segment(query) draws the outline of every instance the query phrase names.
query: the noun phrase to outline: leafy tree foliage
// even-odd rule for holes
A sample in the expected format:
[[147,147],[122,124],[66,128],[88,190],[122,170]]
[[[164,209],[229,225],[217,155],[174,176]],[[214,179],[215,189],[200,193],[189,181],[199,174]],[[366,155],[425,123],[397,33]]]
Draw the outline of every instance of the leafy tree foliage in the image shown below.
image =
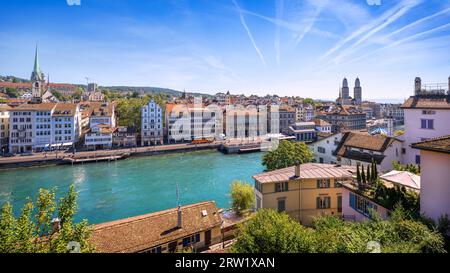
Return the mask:
[[408,171],[408,172],[416,174],[416,175],[420,175],[420,165],[409,164],[405,165],[400,164],[398,161],[393,161],[392,164],[394,170],[401,171]]
[[[91,252],[95,249],[89,241],[91,231],[88,222],[84,220],[78,223],[73,223],[73,217],[77,211],[76,193],[73,184],[66,195],[56,202],[55,197],[55,190],[50,190],[40,189],[35,203],[30,199],[28,199],[17,219],[13,213],[13,207],[8,203],[4,204],[1,211],[0,220],[0,253],[67,253],[71,249],[68,249],[69,242],[76,242],[80,247],[80,252]],[[59,230],[54,230],[52,220],[56,217],[60,220]]]
[[231,185],[231,195],[232,203],[231,207],[236,213],[240,214],[245,211],[251,209],[255,201],[255,199],[254,190],[252,186],[246,183],[243,183],[239,181],[234,181]]
[[318,217],[314,221],[312,229],[305,228],[284,213],[279,213],[273,210],[260,210],[247,221],[241,224],[235,245],[233,247],[233,251],[241,253],[285,253],[289,252],[300,253],[361,253],[370,252],[369,242],[379,242],[381,252],[404,253],[445,253],[443,236],[435,230],[430,229],[422,223],[412,218],[402,207],[397,206],[389,219],[383,220],[375,213],[370,220],[363,222],[355,222],[345,221],[335,216]]
[[263,209],[252,215],[250,219],[239,226],[239,231],[236,242],[233,246],[233,251],[240,253],[305,253],[313,251],[313,243],[312,232],[295,221],[290,218],[287,214],[277,212],[273,210],[267,210]]
[[5,92],[8,96],[12,98],[16,98],[20,96],[20,92],[15,88],[7,87],[5,91]]
[[305,143],[301,142],[291,142],[286,140],[282,140],[276,150],[266,153],[263,158],[263,164],[268,171],[279,169],[295,165],[297,162],[301,164],[305,163],[312,162],[314,157],[313,153]]
[[167,101],[167,96],[163,94],[157,94],[152,96],[148,95],[143,97],[136,96],[134,93],[131,97],[123,97],[116,100],[117,104],[116,113],[117,113],[119,125],[124,126],[136,128],[139,133],[141,130],[141,108],[146,104],[152,99],[157,103],[164,108],[165,104]]

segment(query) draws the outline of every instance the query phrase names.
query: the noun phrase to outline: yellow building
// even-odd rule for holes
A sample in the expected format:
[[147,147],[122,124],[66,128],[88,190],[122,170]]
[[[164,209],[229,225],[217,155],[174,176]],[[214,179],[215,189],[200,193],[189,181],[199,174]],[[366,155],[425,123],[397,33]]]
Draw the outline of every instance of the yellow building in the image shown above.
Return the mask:
[[208,201],[148,214],[95,225],[93,229],[92,241],[96,247],[96,251],[102,253],[134,253],[138,252],[149,253],[162,253],[182,251],[185,248],[190,248],[197,252],[222,241],[221,227],[222,223],[222,219],[214,201]]
[[256,209],[264,208],[277,210],[281,212],[285,212],[302,223],[307,226],[311,224],[314,217],[322,215],[341,215],[342,211],[342,189],[339,182],[352,180],[357,168],[350,166],[342,166],[326,164],[310,163],[300,165],[263,173],[253,176],[255,183]]

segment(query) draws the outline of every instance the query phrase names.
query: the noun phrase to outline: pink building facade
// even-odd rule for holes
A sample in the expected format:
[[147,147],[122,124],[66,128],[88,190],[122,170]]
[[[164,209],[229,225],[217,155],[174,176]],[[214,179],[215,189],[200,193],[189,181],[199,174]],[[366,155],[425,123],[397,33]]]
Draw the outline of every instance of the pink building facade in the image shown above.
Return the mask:
[[449,135],[432,140],[414,144],[413,147],[420,149],[421,161],[421,185],[420,208],[422,213],[436,221],[442,216],[446,214],[450,217],[450,135]]
[[370,208],[374,210],[380,215],[382,219],[388,218],[389,214],[389,210],[372,201],[368,198],[347,187],[344,185],[342,189],[342,215],[345,220],[351,220],[361,222],[369,219],[370,215],[369,216]]

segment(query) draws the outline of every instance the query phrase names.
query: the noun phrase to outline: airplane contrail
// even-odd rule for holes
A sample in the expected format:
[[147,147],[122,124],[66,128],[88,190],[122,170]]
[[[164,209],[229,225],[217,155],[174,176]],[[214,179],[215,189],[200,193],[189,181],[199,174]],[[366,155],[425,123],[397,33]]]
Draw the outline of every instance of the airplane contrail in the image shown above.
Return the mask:
[[240,18],[242,24],[247,33],[250,40],[252,44],[260,58],[265,67],[266,66],[266,62],[263,55],[258,47],[259,46],[257,46],[252,34],[247,25],[245,19],[241,10],[239,6],[236,1],[237,0],[232,0],[238,11]]
[[346,64],[358,62],[358,61],[366,58],[383,50],[397,46],[418,38],[429,34],[443,30],[447,28],[450,28],[450,23],[448,23],[438,27],[422,32],[416,34],[403,39],[397,41],[393,43],[378,49],[369,52],[369,53],[362,56],[354,59],[348,62],[346,62]]
[[344,45],[353,40],[359,36],[375,28],[381,24],[383,22],[387,20],[393,16],[401,9],[405,6],[406,6],[410,5],[411,1],[407,1],[403,1],[399,4],[387,11],[374,21],[361,27],[352,33],[347,37],[339,42],[318,59],[322,61],[329,56],[344,46]]
[[400,18],[408,12],[408,11],[421,2],[422,1],[413,1],[406,4],[406,5],[402,7],[386,20],[381,24],[371,30],[366,34],[364,35],[358,40],[349,47],[344,50],[344,51],[334,58],[331,62],[334,63],[355,52],[359,45],[366,41],[375,34],[379,32]]

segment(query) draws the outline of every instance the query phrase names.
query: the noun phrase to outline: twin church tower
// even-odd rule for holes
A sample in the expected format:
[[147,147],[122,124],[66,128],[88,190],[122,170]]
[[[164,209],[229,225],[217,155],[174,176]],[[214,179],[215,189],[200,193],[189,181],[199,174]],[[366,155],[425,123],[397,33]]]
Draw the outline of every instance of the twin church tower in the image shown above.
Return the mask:
[[350,93],[347,79],[345,78],[344,77],[342,86],[339,91],[339,98],[335,101],[339,104],[344,105],[350,105],[352,104],[357,105],[361,105],[362,101],[362,89],[359,78],[357,77],[355,81],[354,90],[354,94],[353,98],[350,97]]

